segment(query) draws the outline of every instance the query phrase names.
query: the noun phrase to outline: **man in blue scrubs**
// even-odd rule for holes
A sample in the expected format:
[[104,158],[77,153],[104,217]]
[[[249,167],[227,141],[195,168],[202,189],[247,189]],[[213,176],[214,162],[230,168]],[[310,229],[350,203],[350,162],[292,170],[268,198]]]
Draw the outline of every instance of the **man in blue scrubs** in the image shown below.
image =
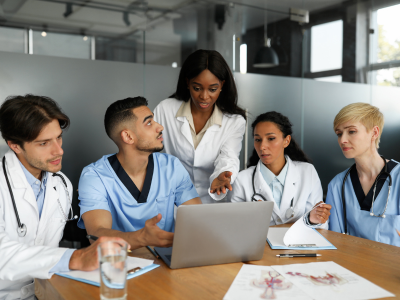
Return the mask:
[[79,183],[79,194],[81,213],[81,217],[77,225],[81,228],[86,228],[89,235],[122,237],[129,243],[133,249],[145,246],[153,246],[170,247],[173,241],[174,221],[174,205],[189,204],[202,204],[187,172],[177,157],[159,152],[163,149],[162,126],[154,121],[153,114],[147,106],[147,100],[142,97],[136,97],[117,101],[110,105],[106,111],[104,123],[107,134],[115,143],[120,151],[116,154],[106,155],[97,161],[84,168]]

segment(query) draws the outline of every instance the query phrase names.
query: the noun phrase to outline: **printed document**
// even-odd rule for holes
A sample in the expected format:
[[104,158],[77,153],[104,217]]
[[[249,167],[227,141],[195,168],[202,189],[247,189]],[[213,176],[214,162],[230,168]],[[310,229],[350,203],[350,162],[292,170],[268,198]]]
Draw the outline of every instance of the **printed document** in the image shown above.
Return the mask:
[[[303,218],[299,218],[290,228],[273,228],[275,227],[269,228],[267,238],[269,243],[272,249],[301,249],[305,250],[320,249],[337,249],[315,229],[309,227],[304,224]],[[302,248],[294,247],[289,247],[289,245],[306,245],[309,244],[315,244],[316,248],[311,247],[311,248],[304,247]]]
[[333,262],[315,262],[313,263],[272,266],[272,268],[282,275],[285,279],[291,282],[305,293],[316,300],[350,300],[373,299],[396,296],[369,281]]
[[316,262],[314,263],[268,266],[249,265],[247,264],[243,265],[228,291],[223,299],[226,300],[240,300],[244,299],[249,300],[274,299],[281,300],[297,299],[304,300],[350,300],[373,299],[396,296],[350,271],[333,262]]
[[224,298],[224,300],[262,299],[301,300],[311,300],[313,299],[303,292],[282,276],[271,267],[267,266],[249,265],[243,265]]

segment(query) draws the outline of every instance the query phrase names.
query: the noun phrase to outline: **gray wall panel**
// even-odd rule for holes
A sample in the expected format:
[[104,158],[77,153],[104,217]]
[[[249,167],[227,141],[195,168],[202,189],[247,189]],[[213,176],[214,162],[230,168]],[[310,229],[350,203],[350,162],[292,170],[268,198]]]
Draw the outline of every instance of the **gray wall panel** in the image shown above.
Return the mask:
[[[70,179],[76,188],[83,167],[95,161],[105,154],[116,152],[117,148],[105,133],[103,122],[106,109],[111,103],[117,100],[132,96],[145,95],[149,101],[149,107],[153,110],[159,101],[169,96],[175,86],[179,70],[170,67],[154,66],[144,66],[139,64],[49,57],[43,56],[0,52],[0,95],[1,103],[8,95],[20,95],[29,93],[49,96],[58,102],[64,111],[71,118],[71,126],[64,136],[64,162],[62,170]],[[4,141],[0,138],[0,156],[8,149]],[[144,84],[143,74],[146,74],[146,92]]]
[[235,73],[236,82],[239,96],[239,105],[243,108],[247,108],[249,113],[248,136],[248,154],[251,155],[254,150],[251,124],[257,116],[263,113],[274,110],[281,113],[289,118],[293,125],[293,136],[300,145],[301,137],[301,117],[302,95],[302,81],[296,78],[282,77],[266,75],[252,74],[245,74]]
[[321,82],[309,79],[304,79],[304,103],[305,107],[304,112],[304,150],[313,161],[321,180],[322,186],[326,193],[328,183],[333,177],[344,170],[352,164],[354,160],[347,160],[343,155],[337,141],[337,137],[333,130],[333,122],[334,118],[341,108],[353,102],[370,102],[370,87],[366,85],[347,83],[340,83]]
[[372,86],[372,100],[371,104],[379,107],[385,118],[385,124],[380,143],[379,153],[387,158],[396,159],[394,160],[400,161],[400,88],[392,87]]

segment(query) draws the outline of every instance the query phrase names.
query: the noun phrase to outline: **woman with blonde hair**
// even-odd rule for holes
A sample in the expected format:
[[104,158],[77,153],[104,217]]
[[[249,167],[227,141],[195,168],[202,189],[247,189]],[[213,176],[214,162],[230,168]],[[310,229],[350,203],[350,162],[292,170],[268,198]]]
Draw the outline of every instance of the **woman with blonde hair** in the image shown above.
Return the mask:
[[400,228],[400,168],[397,161],[386,159],[378,153],[379,144],[384,124],[384,117],[377,107],[364,103],[354,103],[343,107],[334,119],[334,130],[338,138],[338,142],[345,157],[349,159],[354,159],[355,163],[348,169],[340,173],[329,183],[326,203],[332,206],[329,222],[329,229],[335,231],[392,245],[400,246],[400,240],[395,230]]

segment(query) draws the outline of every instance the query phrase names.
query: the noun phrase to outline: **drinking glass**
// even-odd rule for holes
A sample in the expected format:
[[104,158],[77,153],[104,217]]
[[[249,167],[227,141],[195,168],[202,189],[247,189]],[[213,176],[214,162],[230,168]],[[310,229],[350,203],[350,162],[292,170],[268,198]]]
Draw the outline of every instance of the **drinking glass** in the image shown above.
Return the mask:
[[101,300],[107,300],[111,299],[116,300],[127,300],[127,284],[126,286],[127,270],[126,260],[127,254],[127,243],[119,243],[109,241],[98,244],[98,253],[100,268],[100,296]]

